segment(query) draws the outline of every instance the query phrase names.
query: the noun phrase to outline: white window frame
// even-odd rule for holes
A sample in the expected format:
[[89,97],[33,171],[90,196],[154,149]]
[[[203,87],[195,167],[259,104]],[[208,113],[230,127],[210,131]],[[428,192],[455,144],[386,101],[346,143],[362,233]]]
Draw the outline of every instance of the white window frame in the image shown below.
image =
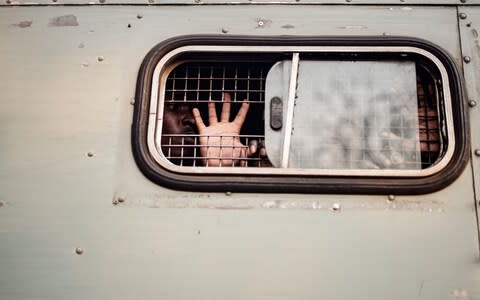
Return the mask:
[[[376,177],[382,176],[393,177],[426,177],[438,173],[448,165],[454,155],[455,143],[451,94],[448,74],[446,68],[435,55],[423,49],[410,46],[226,46],[190,45],[174,49],[162,57],[155,67],[152,78],[147,135],[147,143],[150,154],[159,165],[168,170],[184,174],[222,174],[290,176],[294,175],[315,176],[343,176]],[[292,53],[292,69],[289,87],[289,98],[286,103],[289,108],[286,122],[287,136],[294,118],[290,116],[294,102],[296,79],[296,71],[298,67],[298,56],[303,53],[373,53],[416,54],[422,56],[433,63],[439,70],[442,82],[443,98],[448,146],[440,160],[428,168],[419,170],[365,169],[322,169],[288,168],[283,163],[281,167],[219,167],[179,166],[172,163],[163,155],[161,148],[162,121],[164,106],[165,83],[170,73],[178,63],[175,59],[181,54],[190,53],[250,53]],[[290,148],[286,138],[284,147]],[[286,156],[283,160],[288,159],[288,150]]]

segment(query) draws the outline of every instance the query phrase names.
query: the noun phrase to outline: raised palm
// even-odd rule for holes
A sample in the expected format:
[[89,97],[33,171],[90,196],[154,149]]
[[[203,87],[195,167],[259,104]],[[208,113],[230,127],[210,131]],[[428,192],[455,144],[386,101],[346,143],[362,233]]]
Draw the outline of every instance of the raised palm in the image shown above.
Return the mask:
[[241,143],[239,136],[249,108],[249,103],[244,101],[234,120],[230,122],[230,115],[231,99],[229,94],[225,92],[220,121],[218,121],[214,102],[208,103],[209,125],[205,125],[198,109],[194,107],[193,113],[200,136],[200,154],[204,159],[203,161],[206,166],[246,166],[246,158],[249,152],[246,146]]

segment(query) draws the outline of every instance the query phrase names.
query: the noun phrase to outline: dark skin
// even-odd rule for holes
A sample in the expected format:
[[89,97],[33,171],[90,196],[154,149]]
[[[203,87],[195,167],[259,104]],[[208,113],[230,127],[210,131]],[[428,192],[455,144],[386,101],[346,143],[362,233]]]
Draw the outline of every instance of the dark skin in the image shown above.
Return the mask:
[[[176,157],[193,157],[194,153],[194,147],[170,147],[167,145],[194,145],[194,137],[192,135],[197,133],[195,122],[190,106],[191,105],[181,103],[167,104],[164,109],[163,122],[163,134],[169,134],[180,135],[178,136],[166,136],[162,135],[161,142],[162,146],[162,150],[165,156]],[[171,161],[176,164],[179,164],[180,160],[172,157]],[[184,161],[184,165],[190,165],[192,161]]]

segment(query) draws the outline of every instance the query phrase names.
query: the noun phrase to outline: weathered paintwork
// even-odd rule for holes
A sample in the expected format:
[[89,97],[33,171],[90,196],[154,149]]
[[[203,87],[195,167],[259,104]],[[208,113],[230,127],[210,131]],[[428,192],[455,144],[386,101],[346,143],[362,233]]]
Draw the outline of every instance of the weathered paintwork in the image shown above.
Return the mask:
[[[478,28],[480,10],[476,7],[460,7],[469,17],[459,21],[456,6],[312,6],[306,5],[170,6],[82,6],[2,7],[0,11],[0,299],[414,299],[480,299],[480,271],[478,231],[475,209],[474,178],[478,189],[479,158],[474,156],[458,180],[439,192],[417,196],[387,196],[199,193],[169,190],[156,185],[143,176],[133,160],[130,137],[135,87],[140,64],[149,50],[158,43],[170,37],[188,34],[284,35],[397,35],[418,37],[433,42],[448,51],[460,68],[464,65],[469,98],[479,100],[478,51],[472,29]],[[478,106],[470,110],[472,149],[480,147]],[[473,60],[467,66],[462,59],[467,53]],[[258,27],[258,20],[265,20],[265,26]]]
[[4,0],[0,5],[19,6],[70,5],[115,5],[122,4],[145,5],[218,5],[224,4],[231,5],[276,5],[280,4],[293,5],[316,4],[323,5],[346,5],[350,6],[355,5],[416,5],[445,6],[477,5],[480,4],[480,0],[380,0],[293,0]]

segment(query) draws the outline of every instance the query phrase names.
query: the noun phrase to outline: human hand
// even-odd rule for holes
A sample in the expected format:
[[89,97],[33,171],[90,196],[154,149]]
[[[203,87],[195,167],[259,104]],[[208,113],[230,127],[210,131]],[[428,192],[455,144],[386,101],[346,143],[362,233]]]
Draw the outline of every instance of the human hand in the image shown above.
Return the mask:
[[[249,109],[249,103],[244,101],[234,120],[230,122],[230,115],[231,99],[229,93],[224,93],[224,100],[221,113],[220,121],[218,121],[214,102],[208,102],[209,126],[205,125],[198,109],[194,108],[192,112],[200,135],[199,141],[200,143],[200,155],[204,158],[203,162],[205,166],[247,166],[246,159],[250,152],[250,149],[241,143],[239,135]],[[254,147],[256,152],[258,147]]]

